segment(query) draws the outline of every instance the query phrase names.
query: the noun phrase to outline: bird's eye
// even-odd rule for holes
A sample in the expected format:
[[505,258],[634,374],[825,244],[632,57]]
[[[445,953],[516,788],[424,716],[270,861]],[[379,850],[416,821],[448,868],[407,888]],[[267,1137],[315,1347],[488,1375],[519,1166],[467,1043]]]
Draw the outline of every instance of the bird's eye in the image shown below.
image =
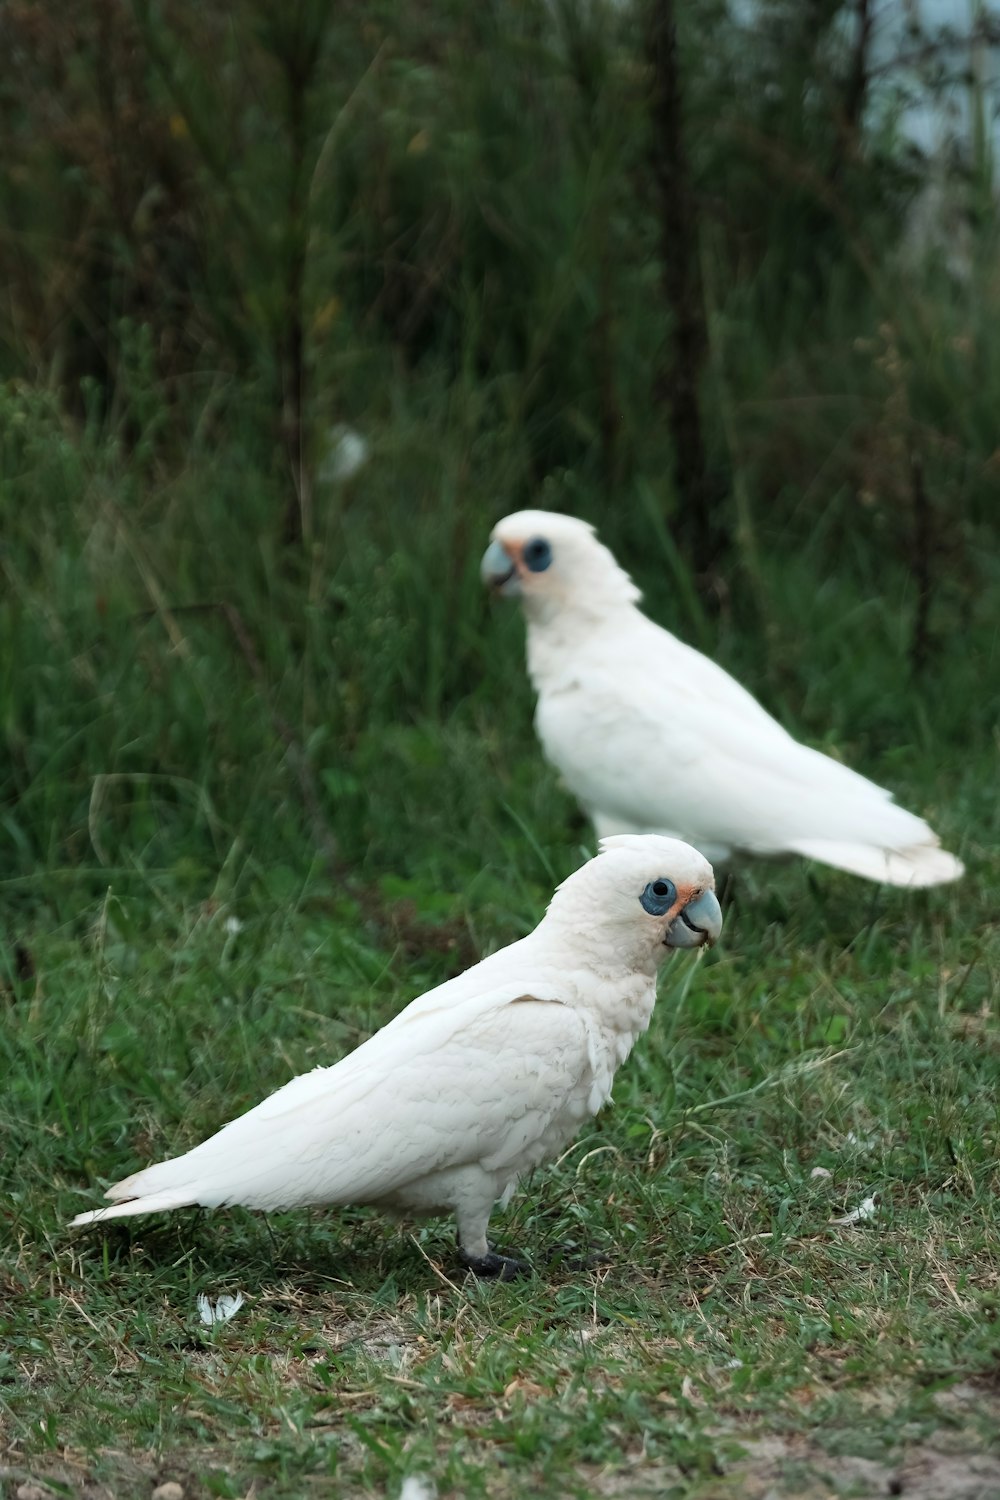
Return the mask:
[[522,554],[525,565],[532,572],[543,572],[551,565],[553,555],[551,546],[547,540],[541,537],[537,537],[530,540],[524,545]]
[[648,883],[639,900],[645,911],[652,915],[659,916],[665,914],[673,904],[676,898],[676,888],[670,880],[664,877]]

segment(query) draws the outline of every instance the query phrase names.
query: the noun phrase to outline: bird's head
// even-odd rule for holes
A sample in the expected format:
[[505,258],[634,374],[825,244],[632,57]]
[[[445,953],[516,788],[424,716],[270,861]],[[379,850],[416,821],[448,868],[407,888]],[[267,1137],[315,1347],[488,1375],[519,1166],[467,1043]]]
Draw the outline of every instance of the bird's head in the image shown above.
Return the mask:
[[543,620],[569,607],[598,614],[617,604],[637,602],[641,594],[604,545],[596,537],[593,526],[576,518],[540,510],[525,510],[509,515],[496,524],[481,564],[481,579],[492,591],[506,598],[519,597],[530,620]]
[[552,896],[547,919],[573,932],[575,946],[583,945],[611,972],[622,966],[645,969],[657,967],[673,949],[709,946],[719,938],[723,917],[714,890],[714,875],[711,865],[695,848],[681,841],[651,833],[608,836],[600,841],[600,853],[567,878]]

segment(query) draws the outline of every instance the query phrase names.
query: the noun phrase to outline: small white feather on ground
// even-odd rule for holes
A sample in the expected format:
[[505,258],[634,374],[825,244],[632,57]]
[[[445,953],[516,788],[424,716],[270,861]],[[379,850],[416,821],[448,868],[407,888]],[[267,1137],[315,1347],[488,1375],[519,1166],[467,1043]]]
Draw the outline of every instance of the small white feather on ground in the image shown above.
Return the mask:
[[213,1304],[206,1295],[200,1294],[195,1301],[201,1322],[208,1326],[229,1322],[244,1304],[244,1295],[240,1292],[234,1295],[224,1294]]
[[417,1476],[409,1476],[404,1479],[402,1487],[399,1493],[399,1500],[435,1500],[436,1490],[433,1484],[425,1478]]
[[876,1201],[874,1197],[868,1197],[857,1207],[842,1217],[834,1218],[829,1221],[830,1224],[838,1226],[849,1226],[875,1218],[878,1210]]
[[335,424],[328,430],[326,451],[318,470],[318,478],[325,483],[345,483],[356,475],[369,461],[370,449],[367,441],[360,433],[344,424]]

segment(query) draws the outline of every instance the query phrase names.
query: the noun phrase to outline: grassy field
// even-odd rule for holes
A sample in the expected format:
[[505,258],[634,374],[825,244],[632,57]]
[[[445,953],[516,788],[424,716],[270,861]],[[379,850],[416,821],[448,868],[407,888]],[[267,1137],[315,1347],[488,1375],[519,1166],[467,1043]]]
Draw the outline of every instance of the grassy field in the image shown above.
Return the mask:
[[[225,501],[215,501],[216,547],[151,530],[142,549],[120,513],[102,544],[92,517],[79,552],[34,535],[8,563],[8,714],[33,732],[13,742],[0,1021],[3,1144],[0,1476],[72,1494],[138,1496],[171,1479],[189,1495],[395,1494],[408,1474],[455,1495],[763,1495],[767,1493],[1000,1494],[996,1447],[1000,1288],[997,1077],[1000,1042],[994,713],[995,647],[988,611],[938,645],[928,688],[905,673],[907,588],[871,604],[866,579],[809,588],[807,573],[784,568],[767,650],[722,618],[713,632],[720,656],[815,742],[831,744],[927,814],[970,867],[960,886],[907,896],[803,864],[741,868],[727,895],[724,944],[700,962],[669,965],[652,1027],[619,1079],[614,1103],[553,1168],[536,1174],[493,1228],[538,1267],[532,1282],[481,1286],[457,1270],[450,1224],[390,1225],[368,1212],[178,1214],[85,1234],[64,1228],[102,1182],[191,1144],[296,1072],[341,1056],[417,993],[534,925],[554,884],[586,853],[589,834],[535,748],[518,619],[481,601],[474,571],[487,525],[416,540],[422,511],[382,558],[370,538],[320,557],[322,590],[283,637],[265,557],[257,599],[241,599],[262,657],[255,674],[230,631],[205,613],[157,610],[158,580],[168,568],[173,597],[199,598],[196,568],[226,573]],[[296,756],[307,739],[323,820],[339,842],[333,865],[303,797]],[[247,1300],[230,1323],[203,1327],[195,1299],[241,1292]],[[647,557],[651,613],[683,628],[680,607]],[[566,1241],[605,1259],[587,1270],[566,1259]],[[835,1224],[872,1197],[874,1218]],[[455,655],[474,685],[454,692]]]

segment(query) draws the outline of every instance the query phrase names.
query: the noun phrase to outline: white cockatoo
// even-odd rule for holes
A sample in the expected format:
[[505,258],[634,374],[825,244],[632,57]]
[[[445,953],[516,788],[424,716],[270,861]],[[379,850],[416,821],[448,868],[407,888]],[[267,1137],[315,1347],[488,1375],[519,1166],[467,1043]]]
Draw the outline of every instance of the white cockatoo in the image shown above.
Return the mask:
[[409,1004],[393,1021],[339,1063],[302,1074],[193,1150],[130,1175],[107,1190],[113,1206],[79,1214],[74,1225],[193,1205],[240,1205],[265,1210],[310,1205],[367,1204],[404,1212],[455,1211],[462,1261],[478,1274],[511,1277],[524,1265],[490,1250],[485,1233],[494,1202],[506,1203],[520,1176],[555,1156],[609,1097],[614,1074],[651,1018],[658,967],[671,950],[715,941],[722,926],[711,866],[694,848],[673,839],[634,835],[603,840],[601,852],[562,883],[535,931]]
[[623,832],[657,832],[687,839],[716,864],[735,851],[774,856],[795,853],[888,885],[920,887],[954,880],[963,874],[962,862],[942,848],[928,823],[894,803],[891,794],[824,754],[798,743],[722,668],[651,621],[638,609],[639,591],[586,522],[550,512],[526,510],[505,517],[495,527],[481,566],[483,581],[502,596],[519,598],[526,616],[528,671],[537,693],[536,729],[545,753],[592,820],[598,836]]

